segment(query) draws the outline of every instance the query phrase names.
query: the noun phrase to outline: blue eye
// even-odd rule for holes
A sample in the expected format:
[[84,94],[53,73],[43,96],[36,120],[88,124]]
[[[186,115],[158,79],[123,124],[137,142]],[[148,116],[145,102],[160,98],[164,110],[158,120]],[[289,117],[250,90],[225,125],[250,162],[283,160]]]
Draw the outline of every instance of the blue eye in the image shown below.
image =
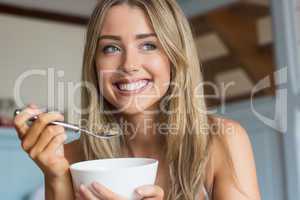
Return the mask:
[[149,43],[145,43],[143,47],[144,48],[145,47],[149,47],[147,48],[145,49],[151,50],[155,50],[156,49],[156,45]]
[[104,47],[102,50],[103,53],[114,53],[114,51],[118,51],[120,49],[114,46],[109,45],[109,46]]

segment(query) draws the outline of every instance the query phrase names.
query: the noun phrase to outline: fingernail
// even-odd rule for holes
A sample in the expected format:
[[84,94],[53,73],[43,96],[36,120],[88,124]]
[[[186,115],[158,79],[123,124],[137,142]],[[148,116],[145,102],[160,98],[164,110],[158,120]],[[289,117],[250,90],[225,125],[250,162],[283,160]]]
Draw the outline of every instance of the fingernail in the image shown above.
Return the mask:
[[85,189],[85,187],[82,183],[80,186],[80,190],[84,191]]
[[136,194],[140,196],[143,194],[143,190],[139,189],[137,189],[136,191],[135,189]]
[[68,138],[67,135],[68,134],[63,133],[63,140],[66,140]]

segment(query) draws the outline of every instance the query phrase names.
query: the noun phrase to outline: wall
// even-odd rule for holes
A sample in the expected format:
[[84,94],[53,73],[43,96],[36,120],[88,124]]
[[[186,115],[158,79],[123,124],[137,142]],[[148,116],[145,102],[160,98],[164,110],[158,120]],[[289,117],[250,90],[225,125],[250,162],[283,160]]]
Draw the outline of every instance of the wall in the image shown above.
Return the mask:
[[[14,97],[14,87],[17,80],[26,72],[34,72],[31,70],[42,70],[46,75],[33,75],[23,81],[20,95],[23,103],[34,102],[41,106],[45,106],[49,102],[54,101],[55,106],[64,107],[58,105],[58,98],[63,99],[67,106],[68,99],[62,95],[59,98],[58,91],[58,82],[64,85],[65,91],[67,91],[67,82],[77,83],[80,79],[85,33],[85,27],[28,18],[21,18],[14,16],[0,14],[0,22],[1,26],[0,33],[0,42],[1,46],[0,51],[0,98],[10,97]],[[53,68],[55,75],[54,84],[48,84],[47,77],[48,73],[47,68]],[[48,86],[54,90],[54,95],[48,94],[47,91]],[[77,93],[71,100],[75,100],[78,104],[79,94]],[[64,76],[58,76],[58,70],[64,71]]]

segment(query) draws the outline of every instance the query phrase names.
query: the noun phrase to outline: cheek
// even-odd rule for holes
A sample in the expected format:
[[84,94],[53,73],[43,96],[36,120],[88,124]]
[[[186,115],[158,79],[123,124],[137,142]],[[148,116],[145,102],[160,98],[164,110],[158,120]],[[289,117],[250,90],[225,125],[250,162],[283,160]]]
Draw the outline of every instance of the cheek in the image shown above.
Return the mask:
[[106,70],[115,69],[119,66],[120,60],[119,56],[115,55],[113,56],[101,57],[99,56],[96,60],[96,65],[98,70]]
[[157,58],[158,57],[155,57],[147,59],[146,65],[148,70],[153,74],[157,76],[154,78],[161,77],[169,77],[170,75],[170,63],[168,59],[163,57]]
[[149,60],[146,67],[147,71],[151,74],[154,81],[155,86],[160,92],[159,91],[160,94],[165,93],[169,86],[171,77],[171,65],[168,59],[161,59],[163,58],[157,59],[157,56],[156,58],[150,59]]

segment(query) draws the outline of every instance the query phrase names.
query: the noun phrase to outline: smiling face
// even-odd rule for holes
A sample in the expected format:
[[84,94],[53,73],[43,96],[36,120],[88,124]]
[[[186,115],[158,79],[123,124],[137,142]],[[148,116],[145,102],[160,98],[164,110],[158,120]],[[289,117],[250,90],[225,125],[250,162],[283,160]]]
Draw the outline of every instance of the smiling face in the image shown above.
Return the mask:
[[130,6],[126,4],[112,6],[105,17],[99,38],[97,51],[95,60],[99,79],[99,87],[101,93],[107,101],[123,113],[128,114],[134,114],[157,108],[159,101],[167,91],[170,83],[170,62],[161,45],[146,14],[139,8],[135,6]]

